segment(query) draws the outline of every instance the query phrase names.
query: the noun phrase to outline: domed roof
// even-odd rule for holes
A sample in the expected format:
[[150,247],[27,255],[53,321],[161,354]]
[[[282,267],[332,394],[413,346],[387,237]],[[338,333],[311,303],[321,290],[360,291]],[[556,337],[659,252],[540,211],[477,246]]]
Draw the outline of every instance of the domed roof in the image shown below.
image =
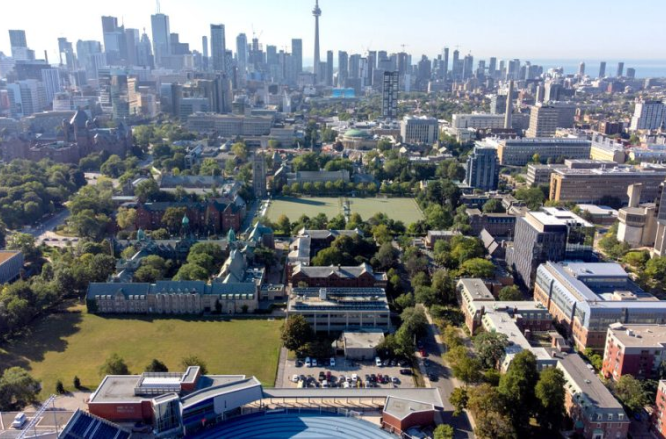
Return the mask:
[[188,217],[186,216],[188,215],[185,215],[182,220],[182,224],[184,225],[189,224],[190,221]]
[[355,129],[351,129],[347,131],[344,133],[345,137],[365,138],[370,137],[370,135],[367,131]]

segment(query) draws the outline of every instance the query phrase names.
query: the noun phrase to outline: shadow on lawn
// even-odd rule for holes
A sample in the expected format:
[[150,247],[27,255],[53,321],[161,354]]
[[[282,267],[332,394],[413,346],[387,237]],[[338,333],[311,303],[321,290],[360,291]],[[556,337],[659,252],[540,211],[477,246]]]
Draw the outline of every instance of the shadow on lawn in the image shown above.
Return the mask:
[[296,198],[290,198],[286,199],[279,200],[281,201],[285,201],[290,203],[307,205],[316,206],[325,206],[328,204],[326,203],[321,201],[317,201],[312,199]]
[[64,352],[69,344],[65,339],[79,331],[79,325],[83,319],[79,311],[65,311],[52,313],[37,319],[25,333],[13,341],[0,344],[0,364],[3,368],[18,366],[30,370],[29,363],[43,361],[46,353],[51,352]]

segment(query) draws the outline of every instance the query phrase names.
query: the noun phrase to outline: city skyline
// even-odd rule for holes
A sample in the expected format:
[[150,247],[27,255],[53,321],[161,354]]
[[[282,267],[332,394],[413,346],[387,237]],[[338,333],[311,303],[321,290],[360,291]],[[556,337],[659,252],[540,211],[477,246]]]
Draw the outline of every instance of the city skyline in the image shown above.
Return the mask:
[[[560,3],[562,11],[575,4],[574,13],[567,17],[566,28],[557,13],[550,18],[530,9],[530,3],[524,0],[513,0],[511,8],[494,6],[479,8],[480,1],[469,4],[441,4],[423,0],[409,3],[415,11],[428,7],[430,14],[405,14],[396,1],[382,2],[371,0],[359,5],[346,0],[333,3],[324,1],[320,5],[323,11],[320,24],[321,52],[342,50],[352,53],[364,53],[368,50],[385,50],[396,53],[403,50],[416,57],[423,54],[433,58],[446,46],[453,50],[458,47],[462,55],[470,53],[477,58],[489,57],[550,60],[577,59],[593,62],[607,58],[610,64],[615,60],[666,60],[666,50],[660,43],[666,36],[666,32],[656,22],[642,20],[640,27],[633,28],[629,39],[626,33],[608,31],[614,9],[598,0],[581,5],[568,0]],[[202,51],[201,37],[210,35],[210,24],[225,24],[227,40],[232,41],[239,33],[245,33],[250,41],[254,31],[263,45],[270,44],[289,51],[292,37],[303,39],[304,65],[312,67],[314,48],[314,26],[312,12],[315,1],[301,0],[278,6],[266,0],[262,0],[225,7],[208,0],[196,0],[183,5],[170,0],[161,2],[161,12],[170,16],[171,31],[179,34],[181,41],[189,43],[192,50]],[[12,6],[0,18],[0,51],[10,54],[8,29],[25,29],[29,47],[35,50],[39,59],[47,49],[51,63],[57,59],[57,37],[67,37],[70,41],[85,40],[102,40],[101,16],[114,16],[128,28],[136,28],[151,35],[150,15],[156,13],[156,4],[151,1],[132,2],[123,0],[104,6],[92,6],[78,0],[55,4],[27,0]],[[540,21],[539,29],[564,28],[556,34],[537,33],[529,29],[519,29],[514,26],[513,16],[520,18],[520,23]],[[636,7],[624,12],[623,18],[630,21],[632,15],[648,8],[666,11],[666,6],[650,4],[649,0],[638,0]],[[38,9],[43,12],[37,16],[25,12]],[[404,21],[394,26],[384,25],[399,19]],[[456,18],[440,21],[434,19],[440,16]],[[435,30],[436,38],[431,29],[440,23],[442,27]],[[525,38],[525,32],[530,32],[530,38]],[[642,40],[640,48],[634,43]],[[368,23],[368,17],[376,18]]]

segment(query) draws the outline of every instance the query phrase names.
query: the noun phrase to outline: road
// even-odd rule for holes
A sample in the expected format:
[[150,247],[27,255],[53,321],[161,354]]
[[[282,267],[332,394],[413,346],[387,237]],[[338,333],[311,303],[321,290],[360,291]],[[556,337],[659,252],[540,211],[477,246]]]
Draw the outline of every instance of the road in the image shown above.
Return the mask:
[[456,387],[461,387],[461,385],[453,376],[451,369],[445,364],[442,356],[445,352],[445,348],[440,337],[439,330],[428,314],[426,314],[429,323],[427,327],[427,334],[423,341],[425,350],[428,355],[424,361],[428,375],[436,375],[438,379],[435,381],[430,380],[430,387],[439,389],[444,405],[444,411],[442,415],[443,422],[452,425],[456,430],[456,434],[455,438],[474,438],[473,429],[469,420],[466,411],[457,417],[452,416],[453,406],[449,403],[449,398],[451,394]]

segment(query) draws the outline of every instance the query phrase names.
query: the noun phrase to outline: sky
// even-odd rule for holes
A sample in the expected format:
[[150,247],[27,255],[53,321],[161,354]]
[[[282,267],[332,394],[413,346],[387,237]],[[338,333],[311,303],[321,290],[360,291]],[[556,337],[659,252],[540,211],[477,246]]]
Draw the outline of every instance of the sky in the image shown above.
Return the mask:
[[[405,51],[412,54],[414,63],[423,54],[433,57],[441,53],[443,47],[459,48],[461,56],[471,52],[477,60],[488,57],[549,60],[559,59],[580,60],[666,60],[666,27],[662,24],[666,11],[666,0],[633,0],[629,3],[617,0],[471,0],[321,0],[320,32],[322,59],[328,49],[336,52],[344,49],[350,53],[363,53],[368,50]],[[250,40],[254,31],[261,42],[289,50],[291,38],[303,38],[305,65],[311,64],[314,48],[313,0],[161,0],[161,11],[170,17],[171,32],[180,33],[180,42],[189,42],[191,49],[201,51],[201,36],[210,34],[210,23],[225,23],[227,47],[235,52],[235,36],[244,31]],[[156,2],[152,0],[2,0],[0,15],[0,51],[10,54],[8,29],[26,29],[28,45],[40,55],[47,49],[51,63],[57,58],[57,37],[66,37],[71,41],[91,39],[102,41],[101,15],[116,16],[127,27],[145,29],[150,37],[150,15],[156,12]]]

